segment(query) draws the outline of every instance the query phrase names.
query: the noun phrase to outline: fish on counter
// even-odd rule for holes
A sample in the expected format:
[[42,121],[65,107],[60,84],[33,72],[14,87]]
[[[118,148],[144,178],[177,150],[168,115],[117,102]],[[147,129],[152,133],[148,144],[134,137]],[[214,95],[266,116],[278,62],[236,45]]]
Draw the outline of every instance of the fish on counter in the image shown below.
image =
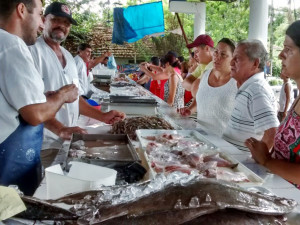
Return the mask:
[[280,215],[290,213],[297,203],[295,201],[272,196],[267,196],[246,191],[240,188],[224,182],[211,181],[207,179],[197,179],[199,180],[194,180],[184,185],[179,184],[175,185],[170,185],[159,191],[128,202],[115,205],[109,204],[101,204],[97,207],[99,211],[99,222],[122,216],[140,216],[172,210],[179,210],[192,208],[215,207],[219,210],[227,208],[236,209],[253,213],[269,215]]
[[[182,173],[173,173],[166,177],[160,176],[155,180],[141,185],[131,185],[123,186],[119,188],[115,187],[109,191],[109,186],[103,190],[93,192],[87,197],[80,199],[78,194],[73,197],[79,199],[72,202],[73,206],[72,211],[80,217],[78,221],[81,223],[100,224],[112,224],[122,220],[127,220],[123,224],[136,224],[143,219],[154,223],[165,215],[171,218],[182,217],[181,223],[190,221],[199,216],[226,209],[233,209],[251,214],[278,216],[285,215],[293,210],[297,203],[293,200],[255,193],[247,191],[231,183],[220,181],[199,178],[195,175],[186,175]],[[70,196],[64,200],[70,201]],[[57,200],[62,203],[62,198]],[[161,180],[160,184],[157,180]]]
[[[151,140],[147,144],[145,153],[147,156],[151,169],[157,173],[170,173],[176,171],[178,171],[190,174],[195,171],[207,178],[213,178],[220,179],[237,183],[250,182],[249,177],[241,171],[235,171],[239,163],[234,163],[229,160],[222,154],[209,151],[201,151],[202,142],[198,143],[196,141],[186,140],[178,138],[178,135],[170,138],[164,135],[155,137],[155,136],[146,137],[147,140]],[[157,138],[153,142],[153,137]],[[187,142],[189,146],[187,147]]]

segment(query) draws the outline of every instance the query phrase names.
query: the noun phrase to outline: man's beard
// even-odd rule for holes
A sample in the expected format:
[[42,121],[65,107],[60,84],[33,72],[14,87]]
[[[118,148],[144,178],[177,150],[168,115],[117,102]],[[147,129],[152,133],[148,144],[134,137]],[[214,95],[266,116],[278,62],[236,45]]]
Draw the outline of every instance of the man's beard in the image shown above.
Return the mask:
[[56,33],[52,31],[48,31],[48,33],[45,29],[44,32],[45,37],[46,37],[57,43],[60,43],[66,40],[67,36],[68,35],[61,36],[63,37],[56,35]]
[[55,34],[51,33],[50,36],[51,39],[55,42],[60,43],[66,40],[67,36],[59,37],[58,38]]

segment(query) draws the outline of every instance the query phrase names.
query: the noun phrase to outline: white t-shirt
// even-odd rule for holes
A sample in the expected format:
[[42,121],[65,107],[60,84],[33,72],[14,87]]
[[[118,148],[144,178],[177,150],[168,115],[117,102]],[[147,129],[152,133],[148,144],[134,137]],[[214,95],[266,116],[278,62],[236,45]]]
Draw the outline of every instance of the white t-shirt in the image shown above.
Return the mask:
[[0,116],[0,144],[19,126],[18,110],[26,105],[37,104],[46,102],[46,98],[44,94],[44,84],[38,72],[34,66],[33,60],[27,46],[22,39],[1,29],[0,30],[0,107],[1,111]]
[[76,63],[78,72],[79,82],[84,95],[89,98],[93,93],[97,95],[98,94],[102,96],[104,95],[108,95],[108,92],[98,89],[89,82],[93,81],[89,79],[91,78],[92,80],[93,75],[90,71],[89,74],[89,76],[87,76],[87,68],[85,63],[82,58],[78,55],[74,57],[74,59]]
[[237,86],[236,81],[232,78],[225,84],[219,87],[211,87],[208,83],[208,79],[212,69],[209,69],[204,72],[202,76],[196,96],[197,106],[197,117],[199,122],[203,127],[205,129],[221,137],[231,115],[232,111],[234,107],[234,101],[237,91]]
[[259,140],[261,140],[264,134],[265,130],[278,126],[279,122],[277,118],[276,100],[274,96],[273,92],[271,88],[264,78],[264,73],[257,73],[244,82],[239,89],[235,99],[235,106],[232,113],[231,117],[225,130],[223,136],[224,139],[234,145],[239,149],[245,151],[249,151],[244,143],[246,139],[253,137]]
[[88,80],[87,71],[86,63],[83,60],[79,55],[76,55],[74,58],[77,67],[78,73],[79,81],[81,88],[83,92],[83,95],[88,96],[90,95],[92,91],[91,92],[90,84]]
[[[53,50],[46,44],[42,36],[38,38],[38,39],[35,45],[29,47],[36,67],[41,75],[44,82],[45,88],[45,92],[50,91],[54,91],[68,84],[76,84],[80,91],[80,95],[82,92],[79,83],[77,67],[73,57],[67,50],[62,47],[60,47],[66,61],[66,66],[63,68],[57,56]],[[61,108],[56,114],[55,118],[63,124],[68,127],[77,126],[77,122],[79,115],[79,99],[78,99],[72,103],[64,104]],[[45,127],[44,132],[44,139],[42,149],[55,148],[60,148],[63,142],[59,137],[47,129]]]
[[282,85],[281,92],[280,90],[279,103],[279,112],[284,112],[285,105],[286,103],[286,98],[285,87],[287,84],[290,91],[290,100],[287,110],[288,108],[288,111],[291,106],[294,100],[294,96],[292,85],[289,79],[288,82]]

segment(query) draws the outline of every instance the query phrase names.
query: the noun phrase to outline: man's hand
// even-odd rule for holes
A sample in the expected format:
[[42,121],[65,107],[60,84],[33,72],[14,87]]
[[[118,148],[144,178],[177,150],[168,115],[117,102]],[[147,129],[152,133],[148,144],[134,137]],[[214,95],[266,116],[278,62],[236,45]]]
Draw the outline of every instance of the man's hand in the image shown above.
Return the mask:
[[107,51],[109,52],[105,52],[103,55],[103,56],[108,57],[112,55],[111,52]]
[[268,147],[267,147],[266,143],[262,141],[258,141],[258,140],[252,137],[245,141],[245,145],[250,149],[252,156],[253,159],[260,164],[264,166],[265,166],[267,161],[271,158]]
[[285,120],[283,119],[287,116],[287,112],[286,111],[282,113],[282,120]]
[[191,111],[188,107],[184,107],[184,108],[177,109],[177,112],[182,116],[186,117],[191,115]]
[[122,112],[117,111],[115,110],[111,110],[111,111],[104,113],[103,112],[102,122],[104,122],[108,124],[112,124],[119,121],[124,119],[125,118],[125,114]]
[[86,130],[81,128],[77,126],[75,127],[64,127],[59,130],[58,136],[63,139],[66,140],[70,140],[73,133],[87,134],[87,131]]
[[78,95],[78,89],[75,84],[69,84],[71,85],[66,85],[59,89],[58,91],[63,98],[64,98],[64,102],[67,103],[71,103],[75,101],[78,97],[79,93]]

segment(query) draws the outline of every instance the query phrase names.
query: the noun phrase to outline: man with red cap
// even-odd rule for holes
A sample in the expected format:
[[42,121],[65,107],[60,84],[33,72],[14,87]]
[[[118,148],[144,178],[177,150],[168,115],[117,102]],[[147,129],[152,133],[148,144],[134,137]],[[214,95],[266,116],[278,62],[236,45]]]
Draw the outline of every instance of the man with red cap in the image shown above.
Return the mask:
[[194,53],[194,57],[197,61],[199,64],[195,71],[190,74],[186,78],[183,82],[183,86],[186,90],[191,91],[193,82],[198,78],[200,78],[203,72],[208,69],[212,68],[212,58],[214,47],[214,43],[212,39],[209,35],[204,34],[200,34],[192,43],[187,45],[188,48],[193,48]]
[[191,110],[195,108],[197,104],[195,99],[199,84],[200,79],[203,73],[207,70],[212,68],[213,66],[212,60],[214,48],[214,43],[212,39],[209,35],[203,34],[197,37],[192,43],[187,45],[188,48],[193,48],[194,56],[195,59],[199,64],[196,69],[192,73],[187,75],[183,82],[183,86],[187,91],[191,91],[193,98],[191,104],[187,107],[182,108],[178,110],[180,114],[184,116],[190,114]]

